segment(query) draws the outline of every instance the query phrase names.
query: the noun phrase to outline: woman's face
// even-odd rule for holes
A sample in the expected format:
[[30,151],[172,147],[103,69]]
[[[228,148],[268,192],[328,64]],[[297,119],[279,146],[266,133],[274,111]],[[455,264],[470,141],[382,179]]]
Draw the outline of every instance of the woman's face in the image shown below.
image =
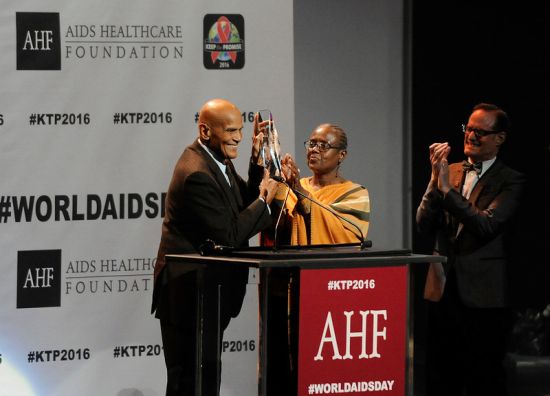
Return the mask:
[[[314,174],[318,175],[327,174],[336,170],[339,164],[345,157],[346,151],[339,148],[339,143],[337,134],[332,129],[329,125],[321,125],[314,130],[309,137],[310,145],[315,147],[306,147],[306,155],[307,165]],[[327,144],[330,146],[323,150],[315,143]]]

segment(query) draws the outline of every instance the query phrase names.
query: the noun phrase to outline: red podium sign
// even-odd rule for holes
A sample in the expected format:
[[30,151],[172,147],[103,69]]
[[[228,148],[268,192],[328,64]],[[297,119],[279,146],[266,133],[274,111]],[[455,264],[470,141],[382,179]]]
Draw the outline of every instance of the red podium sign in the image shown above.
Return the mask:
[[302,270],[300,277],[300,301],[298,395],[404,395],[406,387],[407,307],[407,265],[386,267]]

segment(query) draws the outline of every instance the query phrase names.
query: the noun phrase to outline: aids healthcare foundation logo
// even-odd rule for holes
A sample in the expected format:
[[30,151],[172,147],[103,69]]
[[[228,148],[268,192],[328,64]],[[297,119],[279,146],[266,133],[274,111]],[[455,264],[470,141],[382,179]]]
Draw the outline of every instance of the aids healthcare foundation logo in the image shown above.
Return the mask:
[[100,19],[92,23],[64,18],[64,25],[60,26],[60,13],[30,12],[16,12],[16,42],[17,70],[61,70],[62,57],[65,67],[70,67],[76,63],[103,62],[118,62],[122,59],[130,61],[139,61],[146,59],[153,62],[174,60],[179,61],[183,59],[183,26],[168,24],[123,22],[114,24],[107,20]]
[[18,251],[17,276],[17,308],[56,307],[60,307],[61,297],[61,250],[34,250],[30,251]]
[[31,12],[16,12],[16,19],[17,41],[17,70],[61,70],[61,51],[60,28],[60,20],[59,13]]
[[245,60],[245,42],[244,19],[242,15],[238,14],[227,14],[223,15],[217,14],[206,14],[203,21],[203,35],[204,39],[203,56],[204,65],[206,69],[243,69]]

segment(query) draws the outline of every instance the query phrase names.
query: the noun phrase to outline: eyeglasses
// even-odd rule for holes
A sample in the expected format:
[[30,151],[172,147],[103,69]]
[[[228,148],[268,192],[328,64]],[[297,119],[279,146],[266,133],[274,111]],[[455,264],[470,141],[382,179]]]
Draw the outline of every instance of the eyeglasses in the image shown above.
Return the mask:
[[462,124],[462,132],[465,134],[472,132],[475,134],[476,138],[480,138],[491,134],[495,134],[500,132],[502,131],[487,130],[476,128],[470,127],[464,124]]
[[333,148],[337,149],[341,149],[343,147],[339,146],[333,146],[329,143],[327,142],[323,142],[308,140],[307,139],[304,143],[304,148],[305,146],[306,150],[311,150],[315,148],[316,147],[320,152],[324,152],[329,150]]

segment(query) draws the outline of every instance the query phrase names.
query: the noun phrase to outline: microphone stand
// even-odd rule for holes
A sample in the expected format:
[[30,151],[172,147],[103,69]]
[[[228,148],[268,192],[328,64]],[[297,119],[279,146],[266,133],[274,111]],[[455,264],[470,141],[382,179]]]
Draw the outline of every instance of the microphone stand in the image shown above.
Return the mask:
[[360,236],[359,240],[360,244],[360,249],[362,250],[368,247],[372,247],[372,241],[368,240],[365,240],[364,235],[359,226],[350,220],[345,217],[341,215],[329,206],[325,205],[292,187],[280,176],[272,176],[273,179],[279,182],[284,184],[297,195],[302,197],[317,205],[331,213],[340,220],[345,222],[349,224],[355,228],[359,232]]
[[[290,190],[290,186],[286,194],[284,199],[275,225],[274,236],[273,246],[273,250],[277,250],[277,243],[278,229],[279,225],[283,212],[284,212],[286,203],[289,195]],[[285,183],[285,185],[287,185],[288,186],[289,185]]]

